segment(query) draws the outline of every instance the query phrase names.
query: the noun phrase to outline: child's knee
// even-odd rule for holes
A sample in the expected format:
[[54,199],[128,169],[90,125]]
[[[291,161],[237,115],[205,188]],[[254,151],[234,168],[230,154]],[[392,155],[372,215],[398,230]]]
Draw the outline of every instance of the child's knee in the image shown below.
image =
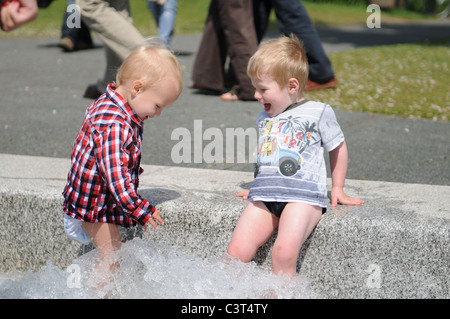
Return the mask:
[[272,249],[272,262],[281,265],[291,265],[296,263],[298,255],[298,250],[293,248],[288,245],[282,244],[274,244],[273,248]]
[[254,255],[253,249],[247,248],[249,247],[245,248],[243,246],[238,243],[231,241],[228,247],[227,253],[232,257],[236,258],[243,262],[250,262]]

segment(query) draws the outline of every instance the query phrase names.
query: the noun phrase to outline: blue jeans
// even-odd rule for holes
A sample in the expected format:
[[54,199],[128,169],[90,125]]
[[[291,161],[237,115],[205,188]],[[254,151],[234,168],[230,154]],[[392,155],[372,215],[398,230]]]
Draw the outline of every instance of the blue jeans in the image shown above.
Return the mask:
[[315,82],[323,83],[328,81],[334,77],[334,72],[331,63],[324,50],[317,31],[306,9],[300,0],[253,0],[255,21],[255,25],[258,39],[260,42],[267,28],[270,10],[274,10],[281,33],[285,35],[295,34],[303,42],[307,55],[309,66],[309,79]]
[[171,40],[174,32],[174,26],[176,18],[177,12],[177,0],[167,0],[164,5],[160,5],[156,2],[152,1],[147,1],[147,5],[153,16],[157,24],[158,30],[158,36],[160,39],[162,44],[167,47],[170,47]]
[[[69,28],[67,24],[67,19],[71,13],[64,12],[61,30],[61,38],[70,38],[75,45],[78,42],[83,42],[87,44],[92,44],[92,40],[89,29],[83,21],[81,21],[81,28]],[[75,4],[75,0],[66,0],[66,9],[70,5]]]

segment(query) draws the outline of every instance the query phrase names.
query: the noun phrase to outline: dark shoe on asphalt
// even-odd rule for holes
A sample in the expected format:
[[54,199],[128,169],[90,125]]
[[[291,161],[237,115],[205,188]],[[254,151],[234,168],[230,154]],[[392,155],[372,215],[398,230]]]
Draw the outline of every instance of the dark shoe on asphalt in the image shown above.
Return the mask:
[[323,89],[334,88],[337,86],[337,82],[336,78],[333,77],[332,79],[324,83],[322,83],[314,82],[308,79],[306,84],[305,87],[305,91],[308,92]]
[[91,49],[93,48],[93,44],[94,43],[90,42],[79,41],[75,43],[75,50],[86,50]]
[[61,48],[66,52],[70,52],[74,50],[75,48],[74,42],[69,38],[65,37],[60,39],[57,45]]

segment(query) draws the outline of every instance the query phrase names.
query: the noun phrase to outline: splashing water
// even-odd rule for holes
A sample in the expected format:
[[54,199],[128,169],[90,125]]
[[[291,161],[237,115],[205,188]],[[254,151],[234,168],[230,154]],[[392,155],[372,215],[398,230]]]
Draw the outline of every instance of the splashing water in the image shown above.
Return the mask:
[[[96,277],[95,267],[96,251],[92,251],[78,258],[65,271],[48,263],[40,272],[29,272],[18,274],[0,274],[0,298],[164,298],[194,299],[199,298],[241,299],[278,298],[313,298],[317,297],[311,290],[307,279],[301,275],[293,279],[287,276],[273,275],[270,270],[260,267],[253,263],[246,264],[235,260],[222,260],[218,258],[204,258],[182,252],[177,248],[157,243],[149,239],[137,238],[123,244],[116,257],[119,267],[107,280]],[[98,285],[100,279],[103,283]]]

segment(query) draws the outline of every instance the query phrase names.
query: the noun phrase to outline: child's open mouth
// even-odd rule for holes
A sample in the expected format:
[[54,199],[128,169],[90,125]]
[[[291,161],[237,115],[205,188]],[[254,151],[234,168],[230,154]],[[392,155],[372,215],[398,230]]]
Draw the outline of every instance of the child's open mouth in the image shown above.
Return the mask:
[[271,107],[271,104],[269,103],[265,103],[264,105],[264,109],[266,113],[268,113]]

